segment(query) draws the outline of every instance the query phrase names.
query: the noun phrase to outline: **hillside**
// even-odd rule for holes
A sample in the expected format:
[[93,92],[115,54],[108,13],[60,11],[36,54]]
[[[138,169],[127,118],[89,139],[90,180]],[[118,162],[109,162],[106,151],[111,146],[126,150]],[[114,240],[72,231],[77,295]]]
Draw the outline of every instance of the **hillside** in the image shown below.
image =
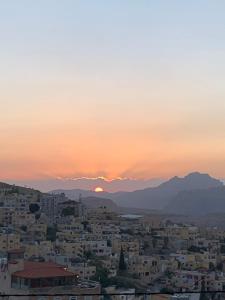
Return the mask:
[[136,191],[132,193],[120,193],[116,195],[112,198],[119,206],[132,207],[144,208],[149,209],[161,209],[165,208],[173,197],[178,193],[182,191],[186,191],[198,189],[206,189],[208,188],[222,186],[223,184],[222,182],[209,176],[208,174],[201,174],[196,172],[188,175],[183,178],[175,177],[162,184],[157,187]]
[[218,213],[225,213],[225,187],[219,187],[215,188],[205,189],[203,190],[185,191],[178,193],[165,208],[165,212],[169,213],[178,214],[190,215],[194,216]]
[[96,208],[101,206],[105,206],[111,210],[113,211],[117,211],[118,209],[117,205],[111,200],[110,199],[94,197],[84,197],[86,198],[82,198],[82,203],[89,208]]
[[7,189],[11,188],[13,186],[11,185],[6,183],[0,182],[0,190]]
[[26,194],[41,194],[41,192],[35,189],[21,186],[9,184],[8,183],[0,182],[0,192],[3,191],[7,193],[11,193]]
[[55,194],[59,194],[63,193],[69,198],[72,200],[78,200],[82,195],[82,198],[90,197],[105,198],[110,198],[111,200],[111,197],[113,194],[105,192],[97,193],[93,191],[88,190],[76,189],[68,189],[70,190],[62,189],[57,189],[49,192]]

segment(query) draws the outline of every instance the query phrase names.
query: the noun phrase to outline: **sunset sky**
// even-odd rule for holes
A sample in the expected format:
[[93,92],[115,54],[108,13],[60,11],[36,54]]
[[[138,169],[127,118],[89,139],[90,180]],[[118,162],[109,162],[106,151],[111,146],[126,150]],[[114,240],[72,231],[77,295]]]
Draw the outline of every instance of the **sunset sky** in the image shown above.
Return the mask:
[[191,0],[187,1],[175,0],[123,0],[103,1],[81,0],[42,0],[36,1],[10,0],[0,2],[0,141],[0,180],[26,180],[56,178],[94,177],[147,179],[152,178],[165,178],[175,175],[181,175],[194,170],[202,171],[221,178],[225,176],[225,1]]

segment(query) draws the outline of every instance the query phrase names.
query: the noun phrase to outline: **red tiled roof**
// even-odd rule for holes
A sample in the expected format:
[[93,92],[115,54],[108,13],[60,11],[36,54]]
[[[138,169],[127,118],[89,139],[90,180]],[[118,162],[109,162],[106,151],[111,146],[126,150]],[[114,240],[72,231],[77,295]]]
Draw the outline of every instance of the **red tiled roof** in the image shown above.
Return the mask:
[[24,266],[24,270],[20,271],[18,271],[12,274],[13,276],[25,278],[45,278],[60,277],[64,277],[75,276],[75,274],[66,270],[64,266],[49,262],[25,262]]

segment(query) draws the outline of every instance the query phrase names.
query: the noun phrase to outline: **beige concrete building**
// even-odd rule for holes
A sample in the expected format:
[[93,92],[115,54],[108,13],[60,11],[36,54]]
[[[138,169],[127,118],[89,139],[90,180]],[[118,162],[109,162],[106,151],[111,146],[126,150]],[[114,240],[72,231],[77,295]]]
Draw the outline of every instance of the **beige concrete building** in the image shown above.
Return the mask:
[[21,246],[20,239],[20,235],[15,233],[0,233],[0,251],[5,251],[15,249],[19,249]]
[[122,247],[125,253],[131,253],[129,254],[139,255],[140,249],[140,244],[138,240],[130,239],[123,240],[119,239],[113,239],[112,242],[112,252],[117,253],[119,253]]
[[12,215],[12,225],[18,228],[18,227],[25,226],[29,226],[35,223],[35,215],[30,213],[30,212],[19,211],[15,211]]
[[160,266],[159,259],[158,257],[146,256],[132,256],[128,261],[127,269],[129,273],[137,275],[140,279],[145,281],[145,282],[149,283],[154,279],[161,274],[160,271]]

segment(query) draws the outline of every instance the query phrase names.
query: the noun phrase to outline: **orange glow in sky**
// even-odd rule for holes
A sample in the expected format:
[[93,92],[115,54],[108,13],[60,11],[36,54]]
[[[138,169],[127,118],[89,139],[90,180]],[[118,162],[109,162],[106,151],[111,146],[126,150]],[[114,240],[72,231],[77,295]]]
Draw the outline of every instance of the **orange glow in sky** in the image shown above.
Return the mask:
[[52,10],[51,1],[43,1],[43,9],[37,1],[21,1],[2,1],[0,12],[0,28],[6,28],[0,32],[2,40],[0,52],[0,180],[13,179],[49,179],[54,178],[103,177],[107,180],[115,178],[133,178],[137,179],[166,178],[176,175],[181,176],[193,171],[198,171],[225,179],[225,87],[224,83],[225,69],[225,36],[224,1],[208,1],[203,11],[201,1],[195,1],[195,9],[186,1],[133,1],[131,5],[127,5],[127,1],[94,1],[92,5],[86,5],[84,1],[64,1],[57,1]]

